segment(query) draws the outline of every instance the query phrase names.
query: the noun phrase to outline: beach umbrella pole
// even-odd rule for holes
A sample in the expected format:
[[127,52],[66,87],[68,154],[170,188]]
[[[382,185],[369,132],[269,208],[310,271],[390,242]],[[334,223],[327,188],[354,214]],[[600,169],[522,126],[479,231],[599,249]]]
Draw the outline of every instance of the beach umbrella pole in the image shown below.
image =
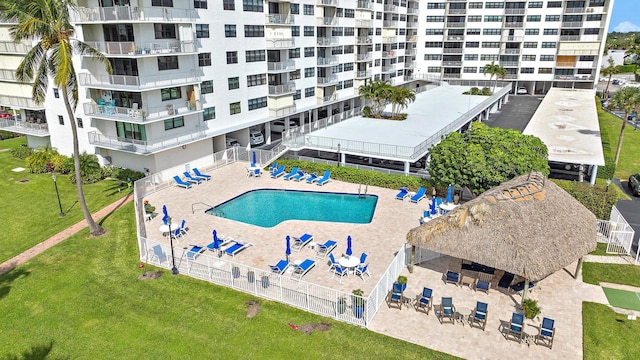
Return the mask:
[[522,297],[521,305],[523,305],[523,303],[526,298],[529,286],[529,279],[525,277],[524,286]]

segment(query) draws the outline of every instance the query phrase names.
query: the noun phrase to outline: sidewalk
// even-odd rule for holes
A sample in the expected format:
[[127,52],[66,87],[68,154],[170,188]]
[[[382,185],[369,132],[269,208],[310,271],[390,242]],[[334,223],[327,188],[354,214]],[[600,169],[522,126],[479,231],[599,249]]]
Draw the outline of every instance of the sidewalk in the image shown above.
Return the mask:
[[[82,230],[88,226],[84,218],[82,220],[68,228],[67,228],[44,241],[38,244],[18,255],[0,264],[0,275],[3,275],[11,270],[59,243]],[[131,192],[123,198],[118,200],[93,214],[92,217],[97,221],[127,203],[133,200],[133,192]]]

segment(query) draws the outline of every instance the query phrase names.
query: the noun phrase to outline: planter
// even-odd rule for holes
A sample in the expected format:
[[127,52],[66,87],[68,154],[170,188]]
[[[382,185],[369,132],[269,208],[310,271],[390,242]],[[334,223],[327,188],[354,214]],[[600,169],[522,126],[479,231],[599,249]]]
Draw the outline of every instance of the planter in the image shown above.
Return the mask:
[[237,278],[236,279],[240,277],[240,271],[239,267],[234,266],[233,268],[232,266],[232,274],[233,278]]
[[357,318],[362,318],[364,313],[364,305],[360,306],[355,306],[353,307],[354,315]]
[[252,271],[248,271],[247,275],[247,279],[249,283],[254,283],[255,279],[255,273]]
[[347,308],[346,300],[340,301],[340,299],[337,303],[337,305],[336,309],[338,314],[342,314],[346,312],[346,306]]
[[270,284],[269,280],[269,276],[265,275],[264,274],[261,278],[261,283],[263,288],[268,288]]

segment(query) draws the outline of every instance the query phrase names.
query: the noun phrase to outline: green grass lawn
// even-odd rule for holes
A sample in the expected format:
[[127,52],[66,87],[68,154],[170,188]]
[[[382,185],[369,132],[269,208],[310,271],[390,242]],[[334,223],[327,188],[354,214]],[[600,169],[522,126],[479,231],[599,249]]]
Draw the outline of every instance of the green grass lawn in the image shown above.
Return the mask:
[[618,256],[620,255],[614,254],[610,254],[606,253],[607,245],[606,243],[597,243],[597,249],[589,253],[590,255],[603,256]]
[[638,359],[640,356],[640,345],[638,345],[638,339],[640,336],[640,320],[632,321],[628,320],[626,315],[618,314],[605,305],[586,302],[583,305],[583,358],[586,360],[599,360]]
[[[133,204],[129,203],[110,216],[104,224],[109,234],[91,240],[86,229],[21,266],[0,277],[0,313],[2,317],[2,335],[0,339],[0,358],[38,352],[48,352],[52,358],[93,359],[212,359],[337,359],[346,357],[368,359],[450,359],[454,357],[350,325],[338,322],[270,301],[259,299],[263,310],[253,319],[247,319],[245,302],[253,298],[249,295],[184,276],[173,276],[168,272],[156,280],[136,280],[142,272],[138,265]],[[290,329],[288,322],[296,324],[327,322],[331,324],[331,330],[310,335]]]
[[640,287],[640,266],[631,265],[598,263],[584,262],[582,273],[584,282],[597,285],[601,282],[606,282]]
[[636,293],[636,292],[617,289],[603,287],[603,290],[607,298],[610,305],[619,308],[640,311],[640,293]]
[[[22,145],[26,141],[23,137],[0,141],[0,192],[2,196],[2,206],[0,206],[0,219],[4,219],[3,224],[3,233],[0,237],[0,263],[20,253],[84,218],[77,199],[77,191],[75,185],[70,182],[67,176],[57,176],[57,182],[58,188],[65,217],[59,217],[60,211],[51,174],[32,174],[28,171],[15,172],[11,170],[18,167],[25,167],[24,161],[13,158],[9,152],[1,150]],[[118,181],[103,181],[98,183],[84,186],[85,195],[90,211],[94,212],[115,201],[127,193],[117,191]]]
[[[614,176],[623,180],[627,179],[631,174],[640,172],[640,136],[640,130],[636,130],[628,124],[625,130],[620,158]],[[598,108],[598,113],[600,124],[603,147],[605,154],[605,158],[614,158],[622,123],[622,119]]]

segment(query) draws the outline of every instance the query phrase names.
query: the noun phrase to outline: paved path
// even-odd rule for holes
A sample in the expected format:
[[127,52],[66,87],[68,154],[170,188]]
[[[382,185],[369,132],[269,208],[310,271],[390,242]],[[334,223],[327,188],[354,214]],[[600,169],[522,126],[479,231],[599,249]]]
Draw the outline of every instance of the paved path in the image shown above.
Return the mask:
[[[84,218],[82,220],[68,228],[67,228],[44,241],[38,244],[18,255],[0,264],[0,275],[5,274],[17,266],[22,264],[73,235],[77,233],[88,226]],[[106,216],[123,205],[133,200],[133,193],[131,192],[123,198],[118,200],[93,214],[92,217],[97,221]]]
[[623,264],[627,265],[631,264],[633,265],[635,261],[631,256],[625,255],[615,256],[617,255],[605,255],[607,256],[599,255],[584,255],[584,262],[602,263],[619,264]]

